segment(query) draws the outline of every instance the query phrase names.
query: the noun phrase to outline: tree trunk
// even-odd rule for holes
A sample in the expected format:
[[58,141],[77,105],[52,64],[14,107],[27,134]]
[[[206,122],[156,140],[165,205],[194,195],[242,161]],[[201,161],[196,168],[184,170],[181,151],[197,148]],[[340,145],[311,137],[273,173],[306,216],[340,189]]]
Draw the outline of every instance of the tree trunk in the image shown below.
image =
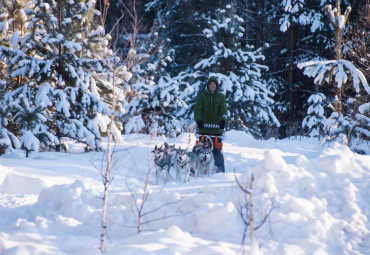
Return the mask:
[[[338,60],[342,58],[341,48],[342,40],[342,30],[337,23],[335,27],[334,25],[335,33],[335,59]],[[342,104],[341,100],[342,96],[342,88],[337,86],[336,86],[335,82],[333,82],[336,93],[335,107],[336,111],[340,114],[342,114]],[[337,13],[336,11],[335,16],[336,22],[338,22],[338,19],[341,13],[340,4],[340,0],[337,0],[336,3]]]
[[56,119],[56,135],[58,139],[59,143],[59,144],[56,145],[56,151],[59,152],[61,151],[61,146],[62,142],[60,128],[57,124],[58,123],[59,115],[60,114],[55,115],[57,116]]
[[[263,0],[259,1],[259,0],[256,1],[257,11],[257,22],[256,41],[256,47],[257,49],[263,46],[264,34],[263,18],[264,12],[265,1]],[[262,62],[262,60],[258,60],[261,62]]]
[[289,101],[291,104],[291,108],[290,108],[292,120],[293,119],[295,118],[295,112],[294,107],[295,105],[293,95],[294,76],[295,62],[294,64],[295,58],[295,53],[297,37],[297,25],[293,23],[292,22],[290,29],[289,51],[289,71],[288,76],[289,96]]
[[103,254],[105,246],[104,244],[105,240],[106,228],[106,219],[107,203],[108,197],[109,179],[109,173],[110,169],[108,168],[108,164],[110,168],[110,160],[109,163],[107,161],[107,171],[105,175],[104,184],[104,188],[103,207],[102,212],[101,233],[100,246],[100,250]]
[[[334,49],[335,51],[335,59],[338,60],[342,58],[342,53],[341,48],[342,44],[343,30],[344,24],[347,20],[351,11],[351,7],[347,7],[346,11],[342,16],[340,5],[340,0],[336,0],[335,12],[330,5],[326,5],[325,10],[329,20],[334,29],[334,33],[335,45]],[[332,81],[332,85],[333,85],[336,96],[335,101],[335,111],[342,115],[342,87],[338,87],[335,81]],[[333,15],[334,13],[334,17],[332,17]]]
[[[340,24],[336,24],[334,27],[335,33],[335,59],[338,60],[342,58],[341,50],[342,36],[342,28],[338,25]],[[337,12],[335,12],[335,19],[337,23],[340,15],[341,17],[340,1],[341,0],[336,0],[336,6]]]

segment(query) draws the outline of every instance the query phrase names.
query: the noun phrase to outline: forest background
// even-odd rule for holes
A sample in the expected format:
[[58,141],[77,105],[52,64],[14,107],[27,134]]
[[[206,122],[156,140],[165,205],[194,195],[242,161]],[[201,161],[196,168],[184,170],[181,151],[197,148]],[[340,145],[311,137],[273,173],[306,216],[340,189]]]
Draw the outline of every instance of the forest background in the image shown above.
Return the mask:
[[102,1],[86,0],[52,1],[1,0],[0,8],[0,154],[16,148],[24,148],[27,152],[43,150],[67,150],[65,139],[83,142],[88,150],[101,150],[101,136],[106,136],[111,118],[115,120],[111,127],[115,141],[119,142],[123,133],[144,133],[172,137],[184,132],[194,131],[196,127],[192,118],[192,109],[198,93],[204,88],[205,82],[210,75],[217,76],[221,84],[221,91],[226,94],[229,112],[226,130],[242,130],[258,138],[282,138],[299,135],[318,137],[322,143],[333,141],[344,143],[355,151],[362,153],[359,144],[368,143],[370,136],[370,96],[369,80],[370,0],[307,0],[258,1],[238,0],[223,1],[207,0]]

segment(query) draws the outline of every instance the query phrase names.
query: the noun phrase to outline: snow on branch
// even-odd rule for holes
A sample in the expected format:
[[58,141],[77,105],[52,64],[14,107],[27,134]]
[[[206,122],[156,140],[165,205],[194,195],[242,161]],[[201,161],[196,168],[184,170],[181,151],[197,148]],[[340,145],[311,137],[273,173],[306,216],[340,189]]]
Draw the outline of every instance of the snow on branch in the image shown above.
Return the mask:
[[317,84],[321,84],[325,81],[330,82],[333,78],[336,83],[338,88],[339,88],[349,80],[347,79],[352,79],[353,83],[353,87],[355,88],[356,92],[359,92],[361,83],[367,93],[370,94],[370,88],[368,83],[364,75],[360,70],[356,68],[352,62],[342,59],[337,60],[329,60],[309,61],[301,63],[297,65],[299,69],[304,69],[304,74],[310,77],[314,77],[316,79],[313,81]]
[[[364,114],[366,112],[370,112],[370,102],[366,103],[360,106],[359,107],[358,109],[361,114]],[[370,124],[370,121],[369,122]]]
[[333,10],[331,5],[326,5],[324,8],[327,15],[333,27],[336,27],[340,29],[343,29],[351,11],[351,7],[349,6],[347,7],[345,12],[344,15],[341,15],[340,11],[336,8],[334,9]]

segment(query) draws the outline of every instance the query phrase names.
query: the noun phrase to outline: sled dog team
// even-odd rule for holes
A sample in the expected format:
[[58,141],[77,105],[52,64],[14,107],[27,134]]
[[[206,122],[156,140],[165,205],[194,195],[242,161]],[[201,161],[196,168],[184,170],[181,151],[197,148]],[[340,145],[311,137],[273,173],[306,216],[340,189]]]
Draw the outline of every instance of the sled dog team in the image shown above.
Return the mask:
[[215,166],[213,154],[212,152],[213,148],[213,142],[210,137],[206,136],[203,142],[198,143],[193,147],[192,151],[187,151],[187,149],[175,148],[175,145],[170,146],[166,141],[164,144],[159,147],[156,145],[153,151],[154,155],[154,161],[156,173],[156,186],[159,182],[160,175],[162,175],[165,183],[169,180],[170,172],[171,167],[174,166],[176,170],[176,179],[181,181],[181,172],[185,172],[184,182],[189,181],[190,172],[193,172],[195,177],[202,176],[206,173],[209,177]]

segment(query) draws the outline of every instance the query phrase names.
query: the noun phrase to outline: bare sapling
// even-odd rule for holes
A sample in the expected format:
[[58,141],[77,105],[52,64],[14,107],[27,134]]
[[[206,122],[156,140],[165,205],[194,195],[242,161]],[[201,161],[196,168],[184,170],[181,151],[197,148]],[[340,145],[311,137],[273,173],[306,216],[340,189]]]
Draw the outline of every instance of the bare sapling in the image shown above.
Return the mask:
[[[143,192],[142,195],[141,200],[137,200],[134,193],[131,189],[129,184],[127,181],[126,183],[135,206],[137,217],[137,233],[140,234],[142,230],[142,226],[148,224],[152,222],[159,221],[163,220],[167,218],[181,216],[185,214],[177,214],[146,220],[145,219],[146,216],[149,216],[157,212],[165,207],[178,203],[182,200],[181,198],[173,201],[166,202],[159,206],[153,209],[145,211],[147,204],[149,201],[150,189],[149,191],[150,177],[154,167],[149,159],[148,164],[148,170],[146,178],[144,182]],[[151,157],[148,151],[148,159]]]
[[[106,165],[105,171],[102,173],[102,179],[104,188],[103,197],[103,201],[101,221],[100,251],[103,253],[105,249],[105,236],[107,232],[107,226],[106,221],[108,198],[108,194],[109,186],[111,182],[112,160],[112,153],[113,131],[114,123],[115,119],[116,99],[116,89],[117,85],[118,75],[126,72],[128,70],[122,70],[122,66],[120,64],[122,61],[122,55],[116,54],[117,50],[112,54],[107,53],[104,60],[107,68],[110,73],[110,80],[112,87],[112,93],[111,112],[110,119],[107,130],[108,144],[107,142]],[[107,16],[108,10],[110,5],[109,1],[105,0],[100,2],[101,18],[101,25],[104,27]],[[125,15],[121,15],[117,22],[115,26],[117,25],[119,21]],[[115,48],[113,44],[111,47]]]
[[106,64],[111,74],[111,82],[113,91],[112,96],[111,112],[110,119],[107,130],[108,141],[107,145],[106,162],[106,170],[102,173],[104,189],[103,202],[101,227],[100,251],[104,253],[104,242],[106,231],[106,217],[108,197],[108,193],[109,185],[112,182],[111,173],[113,166],[112,162],[113,150],[112,148],[113,144],[113,136],[115,133],[114,126],[115,128],[115,117],[116,119],[115,111],[117,102],[116,97],[117,90],[116,89],[118,85],[116,81],[128,80],[130,77],[129,73],[126,67],[119,64],[122,63],[122,57],[117,56],[106,59]]
[[262,216],[261,220],[257,225],[254,218],[253,185],[255,179],[253,174],[252,174],[248,185],[244,186],[239,180],[236,176],[235,169],[234,170],[234,175],[237,185],[242,192],[248,197],[246,199],[240,202],[238,209],[239,214],[244,224],[244,230],[242,240],[242,244],[244,244],[246,239],[248,230],[249,230],[249,234],[250,242],[253,243],[254,237],[254,232],[260,228],[267,220],[272,210],[272,207],[269,207],[265,213]]
[[[103,177],[104,192],[103,199],[102,217],[101,222],[101,230],[100,247],[100,251],[104,253],[104,245],[106,230],[107,232],[106,219],[107,206],[108,198],[108,190],[111,179],[110,177],[112,166],[112,128],[114,121],[115,113],[114,115],[115,103],[115,93],[113,93],[112,113],[111,115],[110,122],[108,128],[108,142],[107,146],[108,146],[107,150],[106,159],[107,161],[106,166],[106,170]],[[115,73],[113,70],[113,91],[115,91],[115,85],[116,87],[115,78]]]
[[[115,113],[116,107],[120,107],[117,103],[116,89],[124,83],[124,86],[129,86],[129,82],[131,77],[130,72],[134,67],[148,60],[148,56],[155,53],[157,49],[156,43],[150,44],[147,54],[137,54],[138,49],[144,44],[150,41],[151,35],[138,43],[137,36],[140,32],[141,28],[141,20],[136,9],[136,0],[132,0],[128,2],[120,0],[118,2],[129,21],[126,25],[121,25],[121,21],[123,22],[124,15],[120,16],[116,21],[112,29],[109,34],[112,35],[110,42],[110,48],[115,54],[106,56],[105,63],[112,74],[109,78],[112,85],[112,98],[110,122],[107,130],[108,140],[108,145],[106,158],[107,162],[105,172],[102,174],[104,187],[104,192],[102,213],[101,226],[100,252],[104,252],[104,243],[107,230],[106,220],[109,184],[111,183],[112,155],[112,146],[114,135],[114,129]],[[151,172],[150,168],[144,184],[144,193],[140,204],[135,204],[138,215],[138,234],[141,230],[141,227],[144,223],[142,219],[144,215],[143,211],[149,195],[149,179]],[[105,27],[106,20],[108,16],[108,10],[110,6],[110,1],[106,0],[100,0],[101,22],[102,27]],[[124,90],[125,97],[128,101],[136,96],[135,91],[131,88],[128,92]],[[124,37],[129,39],[125,45],[121,45],[119,50],[116,49],[118,44],[122,42],[118,42],[119,39]],[[154,35],[154,26],[149,34]],[[130,191],[132,197],[134,193]],[[135,199],[133,200],[137,203]]]
[[[140,234],[142,227],[142,223],[143,213],[144,207],[149,196],[149,190],[148,188],[150,177],[152,170],[151,164],[149,163],[148,173],[147,174],[144,184],[144,189],[140,205],[138,205],[132,191],[130,193],[133,199],[136,209],[138,218],[137,233]],[[149,155],[149,151],[148,154],[148,159],[150,158]],[[128,183],[127,186],[129,187]]]

